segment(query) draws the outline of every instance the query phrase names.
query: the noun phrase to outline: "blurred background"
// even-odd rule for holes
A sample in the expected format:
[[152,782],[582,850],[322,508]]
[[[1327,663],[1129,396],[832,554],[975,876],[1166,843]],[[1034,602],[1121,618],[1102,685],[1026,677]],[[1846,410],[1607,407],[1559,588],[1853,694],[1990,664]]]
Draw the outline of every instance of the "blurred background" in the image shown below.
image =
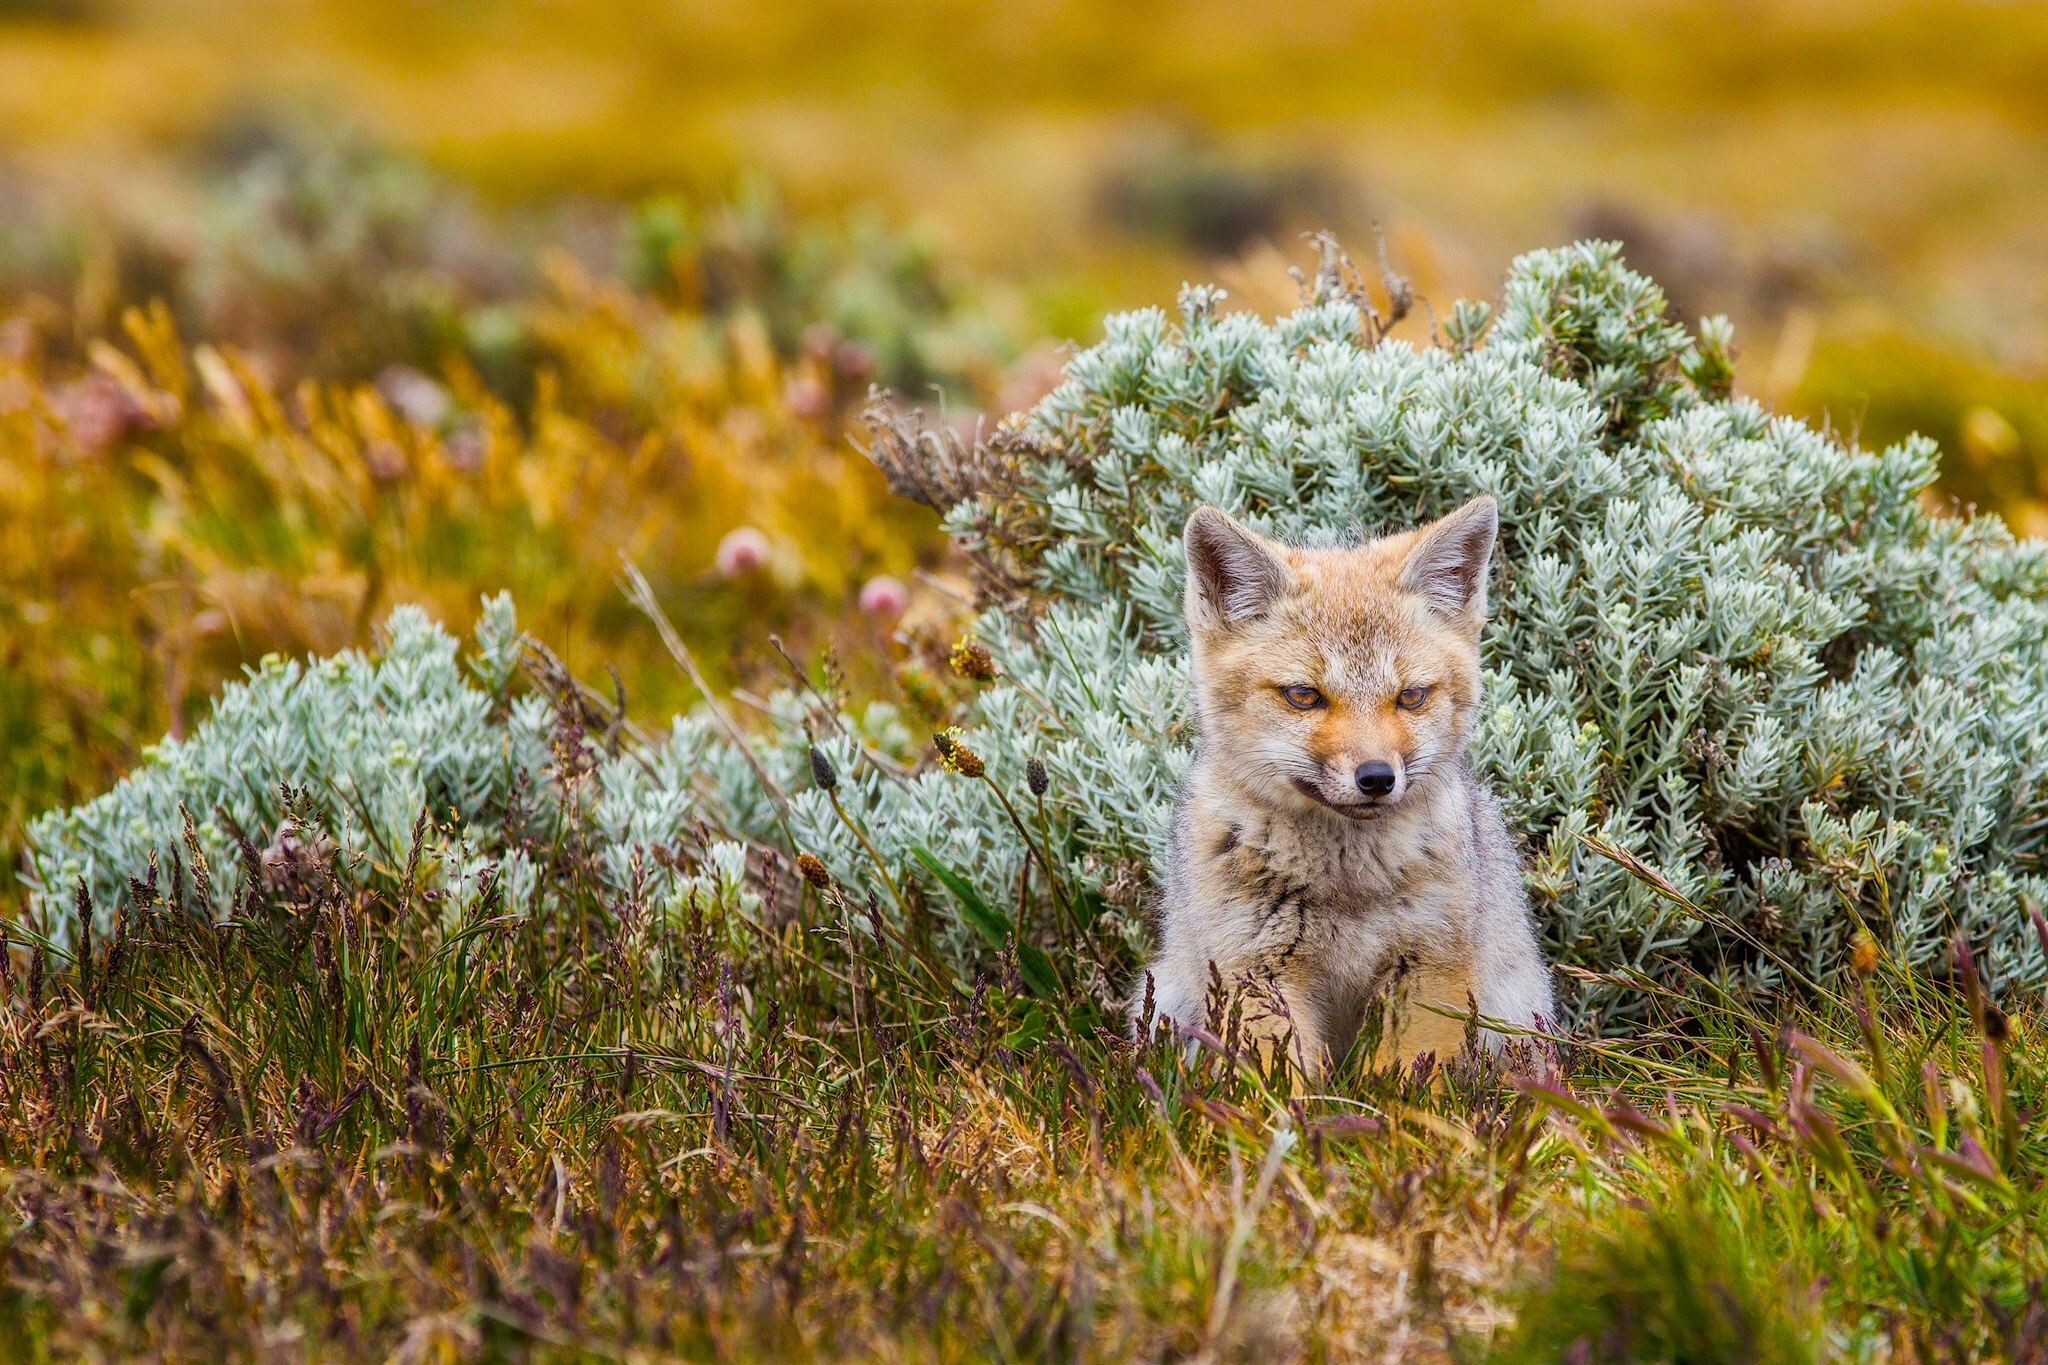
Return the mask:
[[1038,397],[1108,309],[1169,302],[1183,279],[1218,279],[1241,308],[1291,307],[1304,230],[1329,227],[1362,258],[1378,243],[1424,301],[1403,330],[1420,344],[1457,297],[1491,297],[1511,255],[1583,235],[1620,238],[1689,324],[1717,312],[1736,321],[1740,390],[1874,447],[1920,430],[1945,448],[1943,499],[1995,511],[2023,534],[2048,532],[2048,8],[1980,0],[1571,0],[1392,3],[854,0],[0,0],[0,897],[11,897],[22,820],[103,789],[152,741],[197,723],[220,684],[260,657],[364,644],[392,602],[417,599],[466,630],[481,592],[512,589],[529,629],[645,718],[691,702],[686,682],[616,590],[619,551],[636,559],[711,675],[746,694],[775,686],[783,650],[862,689],[941,709],[963,586],[928,513],[891,500],[852,444],[871,384],[968,431]]

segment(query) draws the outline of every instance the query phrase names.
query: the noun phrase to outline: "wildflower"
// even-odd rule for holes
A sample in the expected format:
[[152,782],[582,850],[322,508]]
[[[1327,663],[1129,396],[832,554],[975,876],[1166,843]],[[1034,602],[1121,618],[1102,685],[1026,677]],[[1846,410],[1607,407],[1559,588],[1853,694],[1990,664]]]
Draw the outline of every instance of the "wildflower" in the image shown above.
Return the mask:
[[831,392],[822,382],[809,376],[799,376],[791,379],[785,387],[784,402],[793,415],[805,420],[818,420],[830,415],[832,406]]
[[960,676],[976,681],[986,682],[991,681],[998,675],[992,655],[985,645],[969,637],[963,637],[954,647],[950,656],[951,665]]
[[729,579],[737,578],[759,570],[767,564],[771,553],[771,546],[765,534],[753,526],[741,526],[730,531],[721,539],[715,553],[715,567],[720,576]]
[[51,407],[70,439],[73,452],[89,460],[101,456],[130,433],[148,427],[147,414],[114,378],[95,371],[53,393]]
[[933,733],[934,747],[938,752],[945,767],[949,770],[970,778],[980,778],[985,773],[985,765],[981,757],[959,741],[960,730],[956,727]]
[[450,414],[452,402],[447,389],[411,365],[392,364],[381,371],[375,382],[377,390],[387,403],[410,424],[425,428],[435,428]]
[[1027,786],[1034,797],[1042,797],[1049,788],[1049,776],[1043,763],[1036,755],[1027,759],[1025,770]]
[[858,382],[874,374],[878,366],[874,349],[858,341],[842,341],[833,349],[833,363],[840,376],[850,382]]
[[858,604],[863,612],[873,615],[894,617],[901,614],[908,605],[908,589],[899,579],[888,575],[878,575],[869,579],[860,590]]
[[836,789],[838,778],[836,770],[826,755],[814,744],[809,750],[809,760],[814,781],[818,788],[829,793]]
[[804,880],[819,890],[824,890],[830,887],[832,879],[828,869],[821,859],[808,852],[801,852],[797,858],[797,868]]

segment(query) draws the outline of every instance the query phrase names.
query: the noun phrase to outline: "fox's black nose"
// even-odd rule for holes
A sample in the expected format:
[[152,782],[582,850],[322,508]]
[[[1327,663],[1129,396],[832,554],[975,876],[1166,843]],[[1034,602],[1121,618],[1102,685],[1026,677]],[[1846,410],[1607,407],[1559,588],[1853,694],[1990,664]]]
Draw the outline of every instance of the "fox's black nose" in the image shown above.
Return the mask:
[[1372,796],[1381,796],[1392,792],[1396,784],[1396,775],[1392,765],[1382,761],[1370,761],[1359,766],[1355,774],[1356,784],[1362,793]]

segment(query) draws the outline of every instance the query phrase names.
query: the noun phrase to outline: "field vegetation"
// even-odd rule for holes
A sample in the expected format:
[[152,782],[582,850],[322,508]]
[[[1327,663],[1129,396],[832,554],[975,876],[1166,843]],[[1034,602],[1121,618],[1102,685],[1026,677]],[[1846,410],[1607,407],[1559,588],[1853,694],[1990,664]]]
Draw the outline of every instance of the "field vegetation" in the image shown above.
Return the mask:
[[[2043,919],[2042,555],[1957,504],[2048,530],[2048,285],[2038,241],[2048,28],[2027,11],[1956,3],[1630,6],[1234,7],[757,6],[0,1],[0,1345],[8,1359],[2048,1360],[2048,922]],[[1570,1017],[1504,1055],[1377,1070],[1362,1051],[1318,1094],[1241,1048],[1228,992],[1193,1039],[1131,1028],[1156,827],[1187,739],[1162,528],[1197,494],[1296,532],[1408,515],[1481,486],[1508,491],[1510,568],[1481,758],[1515,814]],[[1357,390],[1422,410],[1348,476],[1313,442],[1325,356],[1282,385],[1243,323],[1333,305],[1358,329]],[[1662,293],[1596,252],[1550,286],[1500,298],[1510,255],[1581,234],[1617,240]],[[1172,317],[1216,328],[1217,393],[1156,367]],[[1326,226],[1368,265],[1328,280],[1297,234]],[[291,737],[332,693],[348,724]]]
[[265,863],[226,925],[195,909],[204,864],[165,859],[110,938],[78,932],[76,958],[18,956],[0,1029],[5,1055],[5,1340],[13,1358],[585,1359],[640,1358],[1675,1360],[2036,1360],[2047,1332],[2040,1000],[1963,998],[1865,948],[1836,988],[1789,1014],[1760,1014],[1699,978],[1650,994],[1650,1016],[1634,1038],[1537,1045],[1508,1064],[1377,1072],[1356,1063],[1316,1098],[1256,1069],[1224,1016],[1192,1053],[1160,1035],[1137,1044],[1096,1010],[1036,1001],[1014,966],[965,984],[934,968],[915,934],[869,936],[842,888],[781,878],[774,926],[715,911],[658,934],[648,910],[610,895],[571,808],[547,870],[574,913],[515,918],[486,897],[450,916],[430,900],[416,857],[352,891],[312,839]]
[[[1565,812],[1546,921],[1578,1026],[1518,1039],[1504,1056],[1377,1071],[1366,1045],[1321,1094],[1242,1047],[1228,991],[1190,1038],[1123,1024],[1143,889],[1092,850],[1143,839],[1143,783],[1082,786],[1101,723],[1080,710],[1004,734],[1001,689],[1078,709],[1092,678],[1143,714],[1146,664],[1054,645],[1083,622],[1044,615],[1042,663],[987,617],[947,661],[903,702],[940,731],[928,766],[894,706],[857,707],[840,676],[796,665],[750,740],[719,738],[715,707],[654,742],[515,625],[504,601],[483,612],[465,684],[451,640],[411,607],[390,617],[378,659],[267,667],[103,801],[37,826],[41,896],[7,968],[8,1330],[17,1353],[558,1358],[613,1356],[1001,1358],[2030,1359],[2044,1332],[2039,1036],[2048,922],[2024,893],[1978,941],[1909,912],[1908,888],[1964,915],[1964,864],[1910,867],[1912,826],[1806,805],[1804,846],[1730,876],[1654,865]],[[1528,264],[1485,351],[1478,309],[1457,315],[1476,436],[1502,396],[1563,405],[1519,418],[1590,474],[1603,466],[1556,419],[1667,462],[1686,439],[1725,439],[1725,350],[1664,325],[1656,292],[1593,249]],[[1144,569],[1114,588],[1047,514],[1086,528],[1109,509],[1005,473],[996,451],[882,411],[874,447],[898,486],[971,488],[985,587],[1028,596],[1092,578],[1147,611]],[[1981,574],[2028,621],[2039,555],[1994,527],[1916,521],[1914,451],[1856,458],[1786,426],[1787,454],[1750,453],[1778,476],[1834,467],[1840,508],[1892,526],[1891,572]],[[1195,351],[1225,361],[1151,400],[1210,429],[1202,382],[1262,383],[1307,398],[1197,292],[1186,306]],[[1166,340],[1143,315],[1120,320],[1036,419],[1087,440],[1090,390],[1119,394]],[[1357,363],[1399,386],[1454,362],[1375,358],[1363,296],[1322,294],[1282,329],[1327,374],[1315,329],[1363,326]],[[2033,887],[2032,796],[1960,854]],[[1607,916],[1633,966],[1606,966],[1554,930],[1591,912]],[[1696,448],[1686,467],[1706,498],[1745,503],[1744,474]],[[1514,367],[1538,355],[1568,375],[1596,353],[1601,406]],[[1796,919],[1800,876],[1840,902],[1833,926]],[[1292,498],[1239,449],[1210,472]],[[1887,777],[1879,753],[1836,774],[1836,801]],[[1691,847],[1609,819],[1605,829],[1683,860]],[[903,838],[922,828],[941,849],[976,848],[970,874]],[[1130,489],[1107,447],[1092,459],[1099,490]],[[1756,798],[1724,795],[1720,819],[1747,824]],[[1778,636],[1778,664],[1803,679],[1796,636]],[[1969,674],[1962,642],[1917,645]],[[1630,748],[1660,731],[1650,712],[1619,735]],[[642,579],[633,594],[658,634],[663,612]],[[143,840],[125,881],[102,859]],[[1123,516],[1162,515],[1150,498],[1122,497]],[[92,857],[68,893],[52,870]],[[1140,439],[1128,408],[1111,442]],[[1744,907],[1748,885],[1785,901]],[[2002,643],[2038,653],[2038,629]]]
[[[969,414],[998,402],[1021,347],[1014,333],[923,245],[868,218],[799,226],[766,195],[696,208],[672,197],[590,216],[591,264],[561,246],[529,247],[523,237],[562,223],[478,225],[454,189],[415,165],[298,127],[231,131],[199,191],[205,214],[189,256],[170,254],[149,223],[101,219],[112,303],[27,287],[14,296],[0,348],[0,498],[6,544],[0,829],[10,882],[26,817],[101,789],[159,734],[181,735],[221,682],[269,654],[329,653],[362,642],[394,602],[413,601],[466,628],[482,593],[510,589],[568,663],[659,715],[696,697],[615,589],[621,553],[641,563],[715,678],[727,684],[779,668],[770,635],[805,653],[833,642],[869,687],[888,684],[884,644],[898,620],[869,625],[854,608],[864,582],[939,566],[942,544],[929,513],[894,498],[847,438],[871,385],[886,385]],[[738,526],[760,533],[759,572],[721,573],[717,547]],[[50,248],[73,223],[60,218],[26,224],[26,238]]]

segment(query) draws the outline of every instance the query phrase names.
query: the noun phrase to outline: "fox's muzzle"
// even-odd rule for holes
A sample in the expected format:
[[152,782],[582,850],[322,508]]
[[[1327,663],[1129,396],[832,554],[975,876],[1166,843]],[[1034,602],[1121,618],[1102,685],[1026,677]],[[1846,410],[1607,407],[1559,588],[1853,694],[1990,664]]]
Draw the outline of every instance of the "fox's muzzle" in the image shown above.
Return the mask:
[[1405,790],[1403,766],[1399,761],[1369,760],[1352,767],[1340,762],[1322,765],[1315,780],[1297,776],[1293,783],[1299,791],[1330,810],[1353,819],[1371,819],[1399,802]]

